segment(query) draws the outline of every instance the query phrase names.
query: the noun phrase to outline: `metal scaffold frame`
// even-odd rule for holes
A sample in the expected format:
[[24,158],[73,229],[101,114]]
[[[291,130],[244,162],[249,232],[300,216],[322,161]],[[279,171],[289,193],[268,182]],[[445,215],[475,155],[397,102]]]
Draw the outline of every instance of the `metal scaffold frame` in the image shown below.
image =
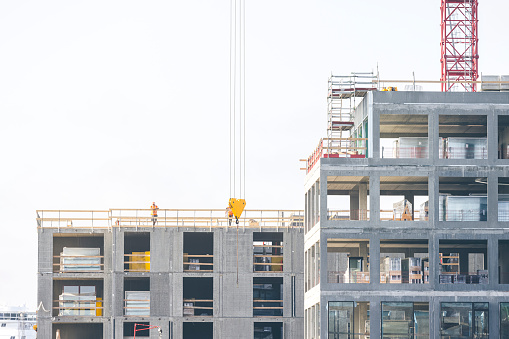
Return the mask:
[[[459,91],[476,92],[476,83],[472,81],[476,81],[478,77],[478,0],[441,0],[441,79],[442,83],[441,88],[442,92],[451,91]],[[471,81],[470,83],[455,83],[455,81]]]
[[328,82],[328,93],[327,100],[328,104],[327,115],[327,154],[336,153],[338,154],[345,153],[349,150],[356,149],[357,141],[352,139],[351,131],[354,127],[353,114],[357,104],[356,99],[364,97],[368,91],[372,91],[377,89],[378,77],[372,72],[354,72],[349,75],[341,76],[330,75]]

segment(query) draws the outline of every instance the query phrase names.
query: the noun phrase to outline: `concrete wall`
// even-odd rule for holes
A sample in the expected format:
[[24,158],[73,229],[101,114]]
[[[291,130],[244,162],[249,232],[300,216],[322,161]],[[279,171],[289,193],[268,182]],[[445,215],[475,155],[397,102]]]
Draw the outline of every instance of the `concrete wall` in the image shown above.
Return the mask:
[[[123,338],[123,322],[148,322],[152,325],[162,326],[163,338],[182,338],[183,322],[213,322],[214,338],[252,338],[255,321],[282,322],[284,327],[285,338],[303,338],[303,230],[297,228],[288,230],[280,229],[262,230],[283,233],[284,272],[253,273],[253,232],[260,229],[239,229],[238,234],[236,228],[224,229],[213,229],[214,255],[214,272],[183,272],[183,232],[209,232],[209,229],[179,228],[118,228],[98,230],[77,230],[72,228],[58,229],[39,229],[38,302],[42,302],[44,307],[49,310],[59,304],[52,304],[52,300],[59,299],[53,292],[53,287],[58,281],[58,286],[77,279],[103,281],[104,297],[104,317],[61,317],[40,311],[38,321],[39,327],[38,332],[39,338],[54,338],[56,328],[65,332],[67,338],[78,336],[69,332],[79,328],[84,333],[95,331],[93,337],[97,337],[97,325],[101,325],[103,338]],[[90,236],[90,232],[100,234],[104,239],[104,255],[105,271],[101,273],[52,273],[53,254],[53,238],[55,234],[71,235],[75,238],[82,236]],[[255,276],[272,276],[283,277],[283,292],[284,308],[283,317],[271,318],[253,317],[253,280]],[[183,317],[183,277],[213,277],[213,317]],[[150,232],[151,272],[124,272],[124,232],[137,232]],[[151,302],[150,317],[124,317],[124,279],[131,277],[142,277],[150,279]],[[151,333],[151,338],[159,338],[158,332],[154,329]],[[238,239],[238,271],[237,268],[237,237]],[[79,326],[68,326],[70,321]]]

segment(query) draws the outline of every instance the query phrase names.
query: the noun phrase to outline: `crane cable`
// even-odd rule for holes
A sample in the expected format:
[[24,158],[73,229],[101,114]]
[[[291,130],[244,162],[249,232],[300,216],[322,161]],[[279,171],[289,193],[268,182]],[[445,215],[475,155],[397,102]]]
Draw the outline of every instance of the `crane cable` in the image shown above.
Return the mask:
[[[246,174],[245,157],[245,132],[246,128],[245,109],[245,0],[230,0],[230,106],[230,136],[230,163],[229,167],[230,173],[230,180],[229,184],[230,192],[229,208],[232,208],[231,203],[232,200],[239,200],[234,198],[236,196],[238,188],[240,200],[245,207],[245,178]],[[237,285],[238,283],[238,270],[239,272],[238,255],[239,251],[238,244],[238,226],[241,212],[235,214],[237,229]],[[238,186],[237,185],[237,170],[239,174]],[[239,80],[239,88],[237,88],[237,80]],[[237,131],[237,120],[239,124]],[[237,140],[239,144],[237,149]]]

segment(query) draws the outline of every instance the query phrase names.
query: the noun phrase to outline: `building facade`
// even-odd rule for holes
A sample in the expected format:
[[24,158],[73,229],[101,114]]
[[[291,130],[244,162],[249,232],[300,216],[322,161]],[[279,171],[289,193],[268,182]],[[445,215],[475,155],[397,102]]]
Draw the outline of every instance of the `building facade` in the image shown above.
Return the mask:
[[509,164],[507,146],[509,139],[509,92],[454,93],[426,92],[389,92],[369,90],[360,94],[363,98],[347,123],[332,125],[348,131],[350,147],[326,147],[324,141],[308,160],[305,188],[305,338],[509,338],[509,198]]
[[167,338],[303,338],[303,213],[299,211],[245,211],[238,226],[227,218],[224,210],[160,210],[157,218],[153,219],[149,210],[59,211],[38,211],[39,260],[38,265],[38,304],[42,305],[38,313],[38,338],[50,338],[127,338],[138,337]]

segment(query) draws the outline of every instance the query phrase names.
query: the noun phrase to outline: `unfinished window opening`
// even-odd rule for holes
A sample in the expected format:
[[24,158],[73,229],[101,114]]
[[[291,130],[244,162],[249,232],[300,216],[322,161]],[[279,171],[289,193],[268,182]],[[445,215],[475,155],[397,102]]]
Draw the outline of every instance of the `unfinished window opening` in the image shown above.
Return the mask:
[[183,314],[185,317],[200,316],[213,316],[213,277],[183,277]]
[[380,158],[428,158],[429,151],[428,132],[428,115],[420,114],[405,115],[401,114],[380,114]]
[[439,280],[441,284],[488,284],[487,240],[440,240],[439,243]]
[[[149,337],[152,330],[147,329],[147,327],[151,325],[150,324],[149,322],[124,322],[123,327],[123,338],[126,339],[132,339],[136,336],[137,337]],[[136,334],[135,331],[135,324],[136,326]]]
[[283,232],[253,232],[253,272],[283,272]]
[[499,276],[499,284],[509,284],[509,240],[499,240],[498,244],[498,248],[499,252],[498,254]]
[[509,177],[499,177],[498,180],[498,221],[504,222],[509,221]]
[[428,177],[408,176],[380,176],[380,220],[389,221],[428,221]]
[[183,259],[183,270],[187,272],[194,272],[198,271],[205,272],[213,272],[213,232],[184,232]]
[[279,317],[283,316],[283,278],[275,277],[253,277],[253,316],[268,316]]
[[487,159],[487,115],[439,115],[439,159]]
[[183,339],[198,339],[196,338],[205,339],[213,339],[213,322],[183,322]]
[[370,283],[369,264],[369,239],[327,239],[327,283]]
[[85,279],[83,280],[55,280],[53,286],[53,295],[58,296],[58,300],[54,300],[53,316],[103,316],[103,281],[99,279]]
[[429,338],[429,303],[395,302],[382,302],[382,339],[403,338],[411,339],[418,338]]
[[392,284],[397,283],[416,284],[429,283],[429,259],[428,240],[424,239],[391,239],[389,240],[380,240],[380,283],[388,283]]
[[351,338],[368,339],[370,336],[369,309],[370,305],[369,302],[328,302],[328,338]]
[[441,303],[440,323],[441,327],[441,338],[445,339],[452,338],[470,338],[489,339],[489,304],[480,302],[481,303]]
[[125,277],[124,280],[124,316],[150,316],[150,278],[143,278]]
[[55,234],[53,238],[53,272],[58,273],[67,273],[104,272],[104,238],[103,234]]
[[487,221],[487,177],[439,177],[439,221]]
[[99,323],[52,323],[52,339],[61,338],[86,339],[94,338],[101,339],[103,338],[103,324]]
[[254,339],[283,339],[283,322],[254,322]]
[[306,291],[314,287],[320,283],[320,244],[318,241],[305,252],[305,285]]
[[328,220],[337,220],[341,221],[350,220],[369,220],[369,176],[327,176],[327,214]]
[[321,181],[317,180],[305,195],[305,205],[306,227],[306,232],[310,231],[320,220],[320,182]]
[[124,272],[150,272],[150,232],[124,232]]
[[498,118],[498,159],[509,159],[509,147],[508,149],[509,141],[509,116],[505,115],[499,115]]

